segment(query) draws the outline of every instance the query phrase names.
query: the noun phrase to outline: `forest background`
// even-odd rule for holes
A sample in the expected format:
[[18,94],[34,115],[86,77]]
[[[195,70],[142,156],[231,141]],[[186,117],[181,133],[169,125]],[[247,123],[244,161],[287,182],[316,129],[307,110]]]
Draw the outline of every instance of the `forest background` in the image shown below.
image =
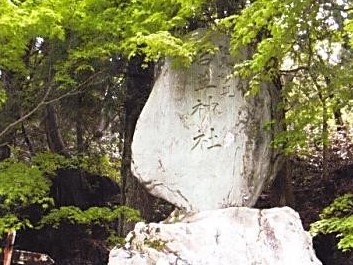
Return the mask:
[[[131,222],[142,218],[148,221],[159,220],[169,213],[172,206],[149,195],[139,184],[130,172],[131,154],[130,146],[137,118],[147,99],[162,61],[166,56],[173,58],[175,67],[188,67],[200,52],[214,52],[215,48],[209,43],[207,37],[196,38],[191,32],[202,27],[210,32],[220,30],[231,37],[231,54],[236,57],[244,46],[252,48],[252,55],[240,64],[234,65],[234,74],[249,80],[248,97],[258,93],[262,81],[271,81],[281,93],[281,103],[278,107],[283,115],[268,122],[268,127],[280,125],[283,131],[275,136],[272,148],[278,148],[286,161],[273,186],[276,202],[271,206],[295,205],[293,186],[297,185],[290,166],[294,159],[305,160],[308,164],[317,168],[316,181],[323,187],[322,195],[335,191],[330,158],[335,155],[339,170],[353,162],[351,150],[353,58],[353,3],[348,0],[258,0],[254,1],[240,0],[133,0],[129,1],[109,0],[96,1],[92,0],[0,0],[0,164],[0,237],[13,230],[25,234],[35,230],[43,231],[52,227],[69,231],[74,226],[87,236],[100,230],[105,246],[116,243],[132,226]],[[79,174],[85,181],[93,175],[106,177],[116,185],[118,195],[106,202],[86,205],[61,201],[66,195],[58,194],[57,176],[61,175]],[[312,233],[334,233],[339,235],[338,248],[349,251],[353,246],[352,194],[338,199],[321,213],[320,221],[312,225]]]

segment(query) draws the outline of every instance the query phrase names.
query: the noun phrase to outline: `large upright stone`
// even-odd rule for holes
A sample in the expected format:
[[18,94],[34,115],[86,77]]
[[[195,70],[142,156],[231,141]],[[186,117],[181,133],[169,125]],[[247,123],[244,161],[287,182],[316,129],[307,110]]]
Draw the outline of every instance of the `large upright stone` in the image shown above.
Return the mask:
[[211,39],[220,49],[215,55],[204,54],[188,69],[174,69],[168,59],[163,67],[137,123],[132,145],[133,173],[146,187],[151,193],[187,210],[195,211],[222,208],[233,206],[253,206],[263,188],[264,183],[274,175],[274,152],[270,147],[273,132],[264,128],[271,120],[275,103],[271,95],[273,88],[270,84],[265,83],[261,85],[261,90],[257,96],[245,96],[247,89],[247,82],[238,78],[229,78],[235,61],[230,56],[228,50],[228,38],[216,33]]

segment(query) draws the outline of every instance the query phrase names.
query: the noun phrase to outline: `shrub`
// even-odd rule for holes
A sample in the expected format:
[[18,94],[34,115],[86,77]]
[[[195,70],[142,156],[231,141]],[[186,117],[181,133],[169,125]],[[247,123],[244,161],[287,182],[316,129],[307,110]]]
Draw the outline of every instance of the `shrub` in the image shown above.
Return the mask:
[[311,224],[310,233],[314,236],[320,233],[324,234],[328,234],[332,233],[336,234],[339,239],[338,245],[338,249],[345,251],[353,249],[353,194],[346,194],[334,200],[329,206],[325,208],[320,215],[320,220],[315,222]]

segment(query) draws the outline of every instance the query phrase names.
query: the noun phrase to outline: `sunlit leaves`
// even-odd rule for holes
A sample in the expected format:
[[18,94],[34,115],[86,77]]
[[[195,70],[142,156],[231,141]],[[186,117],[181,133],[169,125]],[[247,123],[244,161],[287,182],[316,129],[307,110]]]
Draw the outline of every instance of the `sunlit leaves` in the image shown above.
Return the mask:
[[35,38],[41,36],[50,39],[64,39],[64,32],[61,23],[62,18],[60,14],[52,10],[50,6],[40,5],[35,1],[26,1],[22,4],[17,6],[11,4],[7,1],[2,1],[0,8],[0,25],[1,29],[0,36],[0,54],[2,55],[0,59],[0,68],[16,71],[21,71],[25,70],[22,60],[24,54],[30,41]]
[[53,201],[48,197],[49,187],[50,189],[49,181],[45,178],[40,170],[36,167],[31,166],[21,162],[16,162],[8,161],[0,163],[0,235],[9,230],[14,229],[16,230],[22,228],[31,226],[30,222],[26,217],[21,214],[21,210],[32,205],[36,205],[46,209]]
[[103,225],[108,222],[112,222],[118,219],[123,217],[127,220],[136,222],[142,220],[138,211],[124,206],[112,208],[104,207],[91,207],[86,210],[82,210],[77,207],[71,206],[67,206],[65,207],[61,207],[57,209],[53,209],[50,213],[44,216],[43,217],[40,223],[40,227],[47,225],[51,227],[57,228],[64,223],[86,225]]
[[20,162],[15,163],[9,162],[4,162],[0,164],[0,178],[1,182],[0,189],[0,197],[5,207],[22,206],[38,203],[43,203],[43,199],[49,191],[49,183],[38,168],[30,166]]
[[[0,163],[0,236],[5,232],[13,229],[17,230],[38,225],[48,225],[59,226],[62,222],[88,225],[109,223],[123,216],[128,220],[133,221],[137,221],[141,220],[137,211],[127,207],[117,207],[113,208],[99,207],[93,207],[83,211],[76,207],[63,207],[59,209],[53,209],[53,199],[49,197],[50,182],[45,175],[55,174],[55,171],[60,168],[83,168],[91,172],[98,174],[104,174],[113,178],[118,179],[116,167],[116,163],[113,164],[107,156],[85,157],[74,157],[70,159],[57,154],[46,152],[37,155],[33,158],[31,163],[26,163],[10,160]],[[32,207],[37,207],[50,211],[48,215],[44,216],[40,224],[32,223],[23,211]]]
[[35,155],[32,159],[32,163],[42,172],[46,174],[54,174],[56,170],[63,167],[67,167],[70,165],[70,161],[68,159],[61,155],[50,152],[43,152]]
[[[136,39],[142,37],[146,41],[138,40],[148,46],[149,58],[157,57],[161,48],[165,55],[188,57],[188,51],[184,52],[184,42],[175,41],[176,36],[169,36],[164,42],[159,38],[160,32],[165,32],[173,28],[185,26],[187,17],[194,16],[204,1],[191,1],[182,0],[176,1],[144,0],[125,2],[106,0],[102,1],[82,0],[70,0],[58,1],[52,0],[50,1],[26,1],[22,4],[16,5],[9,4],[6,0],[0,7],[1,12],[0,23],[2,30],[0,34],[0,53],[4,55],[0,60],[0,68],[15,70],[24,69],[21,59],[25,52],[28,44],[32,39],[41,36],[46,42],[51,40],[55,41],[67,39],[71,44],[68,58],[75,64],[78,58],[84,59],[107,57],[117,53],[124,53],[128,55],[137,53],[140,48],[136,44]],[[73,43],[73,35],[76,39]],[[172,51],[177,48],[177,52]]]
[[339,239],[338,248],[344,251],[347,251],[353,249],[353,215],[351,215],[353,208],[353,194],[346,194],[334,200],[334,202],[324,209],[320,215],[320,220],[312,224],[310,229],[311,235],[315,236],[321,233],[325,234],[332,233],[336,233]]
[[217,21],[221,28],[226,28],[232,35],[232,52],[236,54],[243,53],[246,46],[248,51],[246,60],[235,65],[234,74],[250,79],[249,94],[259,90],[259,84],[264,81],[282,79],[282,94],[285,104],[281,106],[286,115],[285,123],[287,131],[278,135],[274,142],[275,146],[284,148],[286,152],[294,152],[302,149],[308,143],[308,139],[314,140],[321,144],[327,140],[321,131],[324,127],[324,116],[332,117],[335,110],[344,106],[350,106],[352,97],[351,88],[352,81],[350,75],[353,63],[351,53],[347,48],[347,36],[352,36],[352,27],[349,18],[343,9],[348,7],[340,4],[304,0],[296,1],[289,0],[279,1],[260,0],[249,3],[239,14]]
[[2,106],[6,101],[7,97],[6,92],[1,86],[0,84],[0,111]]
[[19,219],[16,215],[12,214],[7,214],[3,216],[0,216],[0,236],[2,237],[4,234],[14,230],[19,230],[27,227],[31,227],[31,225],[28,219]]
[[[154,34],[150,34],[145,37],[141,32],[135,37],[130,39],[130,44],[127,46],[131,47],[133,46],[136,48],[132,49],[136,52],[143,52],[146,56],[146,60],[154,61],[158,59],[163,56],[168,56],[180,59],[184,64],[186,66],[190,65],[195,54],[195,47],[189,43],[185,42],[181,39],[175,37],[167,31],[161,31]],[[135,54],[134,53],[130,53],[130,56]]]
[[225,25],[232,28],[232,49],[233,53],[241,52],[242,47],[249,45],[254,47],[253,55],[249,69],[250,72],[260,72],[274,57],[280,64],[285,56],[293,47],[293,45],[296,41],[296,36],[300,30],[300,19],[306,14],[305,10],[309,4],[308,1],[271,1],[263,0],[261,1],[256,1],[243,10],[240,15],[233,17],[231,21],[225,17]]

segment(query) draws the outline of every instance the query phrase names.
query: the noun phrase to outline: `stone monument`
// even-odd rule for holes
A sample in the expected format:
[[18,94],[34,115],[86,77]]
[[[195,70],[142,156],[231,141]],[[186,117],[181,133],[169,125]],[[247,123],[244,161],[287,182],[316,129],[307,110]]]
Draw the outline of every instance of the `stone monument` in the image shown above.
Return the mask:
[[179,213],[158,224],[137,223],[135,229],[128,234],[125,246],[113,249],[110,254],[109,265],[167,265],[171,264],[184,265],[231,265],[235,264],[250,265],[254,264],[265,265],[317,265],[321,264],[314,253],[310,236],[304,231],[298,214],[288,207],[263,210],[247,208],[254,205],[266,182],[271,180],[277,172],[278,154],[270,147],[274,132],[271,122],[276,115],[278,92],[272,83],[262,83],[259,93],[254,96],[247,96],[248,84],[246,80],[231,76],[233,67],[237,61],[229,55],[228,48],[229,39],[223,35],[214,33],[210,39],[220,50],[214,54],[202,53],[189,69],[174,69],[167,59],[138,121],[132,145],[132,169],[135,176],[153,195],[164,199],[181,209]]
[[275,158],[276,152],[270,148],[273,132],[265,128],[272,120],[276,97],[270,97],[274,86],[269,83],[262,83],[259,95],[247,96],[248,85],[246,81],[236,77],[231,77],[236,60],[231,57],[228,50],[228,38],[220,34],[213,34],[212,41],[220,50],[214,54],[201,54],[189,69],[173,69],[169,60],[165,63],[148,100],[138,120],[132,145],[133,173],[153,195],[160,197],[181,208],[193,211],[224,208],[234,206],[253,206],[261,192],[265,182],[271,179],[274,175],[277,162]]

